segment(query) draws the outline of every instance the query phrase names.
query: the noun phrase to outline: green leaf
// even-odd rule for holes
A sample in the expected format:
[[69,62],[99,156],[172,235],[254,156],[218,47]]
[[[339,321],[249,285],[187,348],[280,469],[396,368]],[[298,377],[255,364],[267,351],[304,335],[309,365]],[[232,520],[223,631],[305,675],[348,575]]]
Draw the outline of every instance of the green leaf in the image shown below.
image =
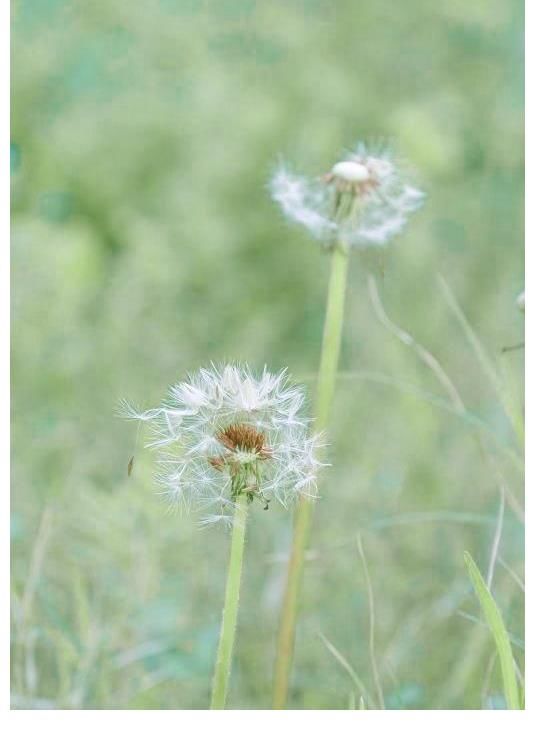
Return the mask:
[[465,551],[464,556],[470,579],[475,590],[487,623],[494,637],[501,667],[505,698],[509,709],[516,710],[520,709],[519,693],[516,679],[514,659],[508,634],[500,612],[476,564],[470,554]]

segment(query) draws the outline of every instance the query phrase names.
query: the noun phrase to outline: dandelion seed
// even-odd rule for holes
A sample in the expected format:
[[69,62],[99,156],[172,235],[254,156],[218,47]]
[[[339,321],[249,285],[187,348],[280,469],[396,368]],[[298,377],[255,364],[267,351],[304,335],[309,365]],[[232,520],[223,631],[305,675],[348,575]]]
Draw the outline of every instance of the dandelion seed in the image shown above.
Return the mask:
[[273,198],[280,206],[287,218],[303,226],[317,239],[330,248],[338,244],[348,247],[364,247],[383,246],[403,230],[410,214],[422,204],[425,194],[407,182],[399,164],[388,150],[383,148],[372,149],[361,143],[345,159],[335,164],[330,172],[316,179],[309,179],[292,173],[284,166],[280,166],[270,181],[270,190]]
[[212,366],[190,376],[185,382],[171,386],[167,400],[159,407],[141,413],[124,401],[119,411],[123,417],[147,422],[151,429],[151,437],[147,445],[158,452],[158,469],[156,481],[174,504],[189,507],[203,514],[200,524],[231,524],[237,497],[245,495],[249,504],[257,500],[267,509],[272,498],[287,507],[301,495],[315,497],[317,471],[322,465],[318,457],[321,437],[310,433],[310,421],[303,413],[305,398],[302,388],[290,384],[285,371],[274,375],[265,369],[258,377],[246,366],[238,365]]

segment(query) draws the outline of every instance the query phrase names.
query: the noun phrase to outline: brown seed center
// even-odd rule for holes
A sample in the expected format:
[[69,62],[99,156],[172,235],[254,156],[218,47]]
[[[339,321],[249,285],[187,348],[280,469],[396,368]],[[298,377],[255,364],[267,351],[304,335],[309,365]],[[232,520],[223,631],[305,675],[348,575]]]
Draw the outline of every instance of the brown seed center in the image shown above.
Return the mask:
[[266,458],[269,454],[269,450],[266,446],[265,437],[263,433],[255,429],[252,425],[243,423],[238,423],[230,425],[218,432],[217,437],[221,444],[232,451],[240,450],[252,452],[259,454],[262,458]]

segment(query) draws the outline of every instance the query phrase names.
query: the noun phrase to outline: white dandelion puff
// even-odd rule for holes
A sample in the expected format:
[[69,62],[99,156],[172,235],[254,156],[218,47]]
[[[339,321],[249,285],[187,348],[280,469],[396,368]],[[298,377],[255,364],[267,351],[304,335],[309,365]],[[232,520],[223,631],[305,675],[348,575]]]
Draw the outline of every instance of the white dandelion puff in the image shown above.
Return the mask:
[[523,291],[517,296],[516,301],[516,305],[519,310],[523,313],[525,312],[525,291]]
[[425,194],[408,182],[399,164],[387,148],[372,149],[360,142],[354,151],[347,155],[346,159],[336,163],[328,174],[315,179],[310,179],[293,173],[284,165],[279,166],[269,184],[271,194],[289,220],[304,226],[314,237],[330,248],[337,243],[350,247],[364,247],[383,246],[403,230],[411,213],[421,206]]
[[318,470],[323,466],[318,454],[323,445],[321,435],[311,433],[311,421],[304,413],[306,403],[303,388],[290,384],[286,371],[273,375],[266,368],[257,376],[245,365],[212,366],[189,376],[186,381],[172,386],[169,390],[167,400],[159,407],[142,412],[122,401],[119,410],[121,417],[147,422],[152,432],[146,446],[158,451],[156,481],[174,505],[190,508],[202,514],[201,525],[230,524],[235,510],[235,500],[240,495],[246,495],[249,502],[257,500],[267,509],[272,498],[289,507],[299,496],[315,497]]

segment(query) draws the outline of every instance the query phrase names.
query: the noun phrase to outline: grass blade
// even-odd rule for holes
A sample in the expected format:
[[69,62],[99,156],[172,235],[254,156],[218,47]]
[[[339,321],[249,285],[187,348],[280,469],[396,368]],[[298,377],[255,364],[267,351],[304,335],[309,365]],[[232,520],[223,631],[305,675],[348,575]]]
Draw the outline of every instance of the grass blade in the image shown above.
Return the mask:
[[508,708],[514,710],[520,709],[519,691],[516,679],[514,659],[510,641],[500,612],[476,564],[469,553],[465,551],[464,556],[470,579],[475,590],[487,623],[493,634],[500,662],[505,696]]
[[364,684],[348,661],[334,645],[319,631],[319,636],[329,651],[333,656],[346,671],[349,675],[354,683],[356,688],[360,691],[361,695],[367,695],[369,694]]
[[522,416],[517,407],[513,404],[502,380],[492,359],[487,353],[446,281],[442,276],[438,274],[438,281],[444,295],[446,302],[457,319],[482,368],[496,393],[521,445],[524,443],[524,428]]

